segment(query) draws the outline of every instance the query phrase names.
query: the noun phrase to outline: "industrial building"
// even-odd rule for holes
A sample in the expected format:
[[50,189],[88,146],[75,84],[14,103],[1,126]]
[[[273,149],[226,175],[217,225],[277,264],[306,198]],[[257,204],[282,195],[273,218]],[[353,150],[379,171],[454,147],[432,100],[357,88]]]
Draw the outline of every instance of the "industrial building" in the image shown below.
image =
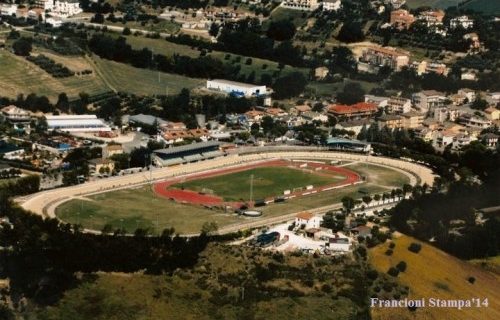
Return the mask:
[[241,97],[262,96],[267,94],[267,89],[265,85],[258,85],[243,83],[221,79],[216,79],[212,80],[207,80],[207,89],[212,90],[223,92],[227,94]]
[[162,166],[169,166],[210,159],[225,155],[220,150],[220,143],[216,141],[209,141],[207,142],[202,142],[156,150],[154,152],[154,160],[157,165]]
[[47,122],[48,130],[51,131],[57,130],[67,132],[108,132],[112,130],[102,119],[98,119],[96,115],[47,115],[45,117]]

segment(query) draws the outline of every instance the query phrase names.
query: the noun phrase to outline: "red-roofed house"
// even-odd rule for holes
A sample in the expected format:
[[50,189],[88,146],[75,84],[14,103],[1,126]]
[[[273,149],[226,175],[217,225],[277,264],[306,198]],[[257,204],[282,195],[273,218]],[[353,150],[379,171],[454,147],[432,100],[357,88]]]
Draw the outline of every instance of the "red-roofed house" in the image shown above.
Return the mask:
[[334,117],[341,118],[349,119],[362,118],[366,118],[372,116],[376,113],[378,109],[376,105],[372,103],[361,102],[349,106],[336,104],[329,106],[328,110],[328,114]]

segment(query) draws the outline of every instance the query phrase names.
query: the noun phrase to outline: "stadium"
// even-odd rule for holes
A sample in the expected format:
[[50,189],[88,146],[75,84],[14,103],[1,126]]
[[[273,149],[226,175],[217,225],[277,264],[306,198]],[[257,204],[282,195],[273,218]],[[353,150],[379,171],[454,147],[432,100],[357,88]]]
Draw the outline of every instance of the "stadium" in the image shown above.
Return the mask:
[[[318,213],[340,207],[342,197],[347,196],[359,199],[368,194],[381,194],[406,184],[432,184],[434,177],[430,169],[419,164],[393,159],[353,153],[334,152],[316,148],[257,147],[253,148],[239,148],[233,152],[215,158],[154,169],[150,171],[118,176],[74,186],[41,192],[18,200],[24,208],[37,214],[58,219],[64,222],[80,224],[89,232],[99,231],[106,225],[133,233],[136,228],[148,229],[154,233],[170,227],[183,234],[196,234],[205,222],[215,222],[219,228],[219,234],[286,221],[299,212],[306,210]],[[246,217],[238,214],[238,209],[256,207],[263,214],[257,217]]]

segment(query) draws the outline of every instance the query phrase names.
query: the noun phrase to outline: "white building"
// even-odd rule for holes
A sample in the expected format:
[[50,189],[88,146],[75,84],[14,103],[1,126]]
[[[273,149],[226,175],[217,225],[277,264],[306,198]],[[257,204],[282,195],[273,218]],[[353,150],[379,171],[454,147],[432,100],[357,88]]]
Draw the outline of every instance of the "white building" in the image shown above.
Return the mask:
[[304,229],[320,228],[320,225],[322,221],[323,220],[321,216],[315,216],[312,214],[308,212],[303,212],[296,215],[295,222],[296,227],[301,227],[303,224],[305,227]]
[[429,112],[433,114],[434,109],[440,107],[444,106],[447,99],[446,95],[444,93],[438,92],[434,90],[425,90],[420,92],[419,92],[412,95],[412,99],[413,103],[421,112],[425,113]]
[[232,95],[249,97],[254,96],[261,96],[267,94],[267,89],[265,85],[256,85],[243,83],[221,79],[215,79],[213,80],[207,80],[207,89],[212,90],[220,91]]
[[105,131],[109,132],[111,129],[102,119],[98,119],[96,115],[53,115],[51,116],[45,116],[47,123],[49,131],[57,130],[67,132],[100,132]]
[[285,0],[281,2],[281,6],[287,8],[293,9],[302,10],[312,11],[317,9],[319,5],[317,0]]
[[1,5],[0,3],[0,15],[10,16],[15,15],[18,9],[18,6],[15,4],[6,4],[2,3]]
[[53,16],[57,16],[62,18],[66,18],[83,12],[81,8],[78,0],[37,0],[36,3],[38,7],[42,8]]
[[474,20],[469,18],[468,16],[464,15],[465,16],[461,16],[451,19],[450,22],[450,28],[454,29],[459,27],[460,26],[465,29],[467,29],[472,28],[474,24]]
[[406,98],[393,96],[388,100],[387,104],[387,108],[389,113],[399,113],[397,114],[407,113],[411,111],[411,100]]
[[4,119],[10,122],[30,122],[31,118],[30,113],[27,111],[18,107],[13,105],[9,105],[1,109],[1,114]]
[[341,0],[323,0],[322,3],[322,10],[325,11],[336,11],[340,9],[341,7]]

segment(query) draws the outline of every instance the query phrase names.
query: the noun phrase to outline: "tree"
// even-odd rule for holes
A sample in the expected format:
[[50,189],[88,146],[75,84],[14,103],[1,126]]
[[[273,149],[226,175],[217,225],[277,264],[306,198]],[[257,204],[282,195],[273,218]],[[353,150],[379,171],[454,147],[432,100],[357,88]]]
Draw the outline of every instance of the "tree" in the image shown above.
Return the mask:
[[352,21],[344,23],[337,37],[338,40],[344,42],[348,43],[355,42],[363,41],[365,38],[364,34],[362,30],[361,25],[359,22],[355,22]]
[[295,25],[291,21],[287,20],[281,20],[279,21],[271,22],[267,31],[266,34],[268,37],[277,41],[283,41],[292,39],[295,34],[296,30]]
[[67,94],[63,92],[59,94],[57,103],[56,103],[55,107],[63,112],[68,112],[69,110],[69,100]]
[[260,127],[258,123],[254,123],[251,125],[250,132],[253,136],[259,135],[258,134],[260,131]]
[[215,23],[212,23],[209,30],[209,34],[214,37],[217,37],[218,33],[219,35],[220,26],[219,24],[214,22]]
[[350,105],[364,100],[364,96],[365,92],[359,83],[355,82],[350,82],[346,84],[341,92],[337,94],[337,102],[344,104]]
[[343,206],[347,212],[349,212],[354,208],[355,202],[353,198],[346,196],[347,197],[343,197],[341,201],[343,205]]
[[212,234],[216,233],[218,229],[218,226],[216,222],[206,222],[202,225],[201,232],[201,233],[209,235]]
[[129,27],[125,27],[122,32],[122,34],[126,36],[131,34],[131,31]]
[[32,39],[30,38],[22,37],[20,38],[14,42],[12,46],[15,54],[21,56],[29,56],[31,51],[32,51]]
[[293,72],[293,73],[277,79],[273,86],[274,92],[274,96],[278,99],[284,99],[300,95],[304,90],[307,84],[307,81],[303,74],[299,72]]

